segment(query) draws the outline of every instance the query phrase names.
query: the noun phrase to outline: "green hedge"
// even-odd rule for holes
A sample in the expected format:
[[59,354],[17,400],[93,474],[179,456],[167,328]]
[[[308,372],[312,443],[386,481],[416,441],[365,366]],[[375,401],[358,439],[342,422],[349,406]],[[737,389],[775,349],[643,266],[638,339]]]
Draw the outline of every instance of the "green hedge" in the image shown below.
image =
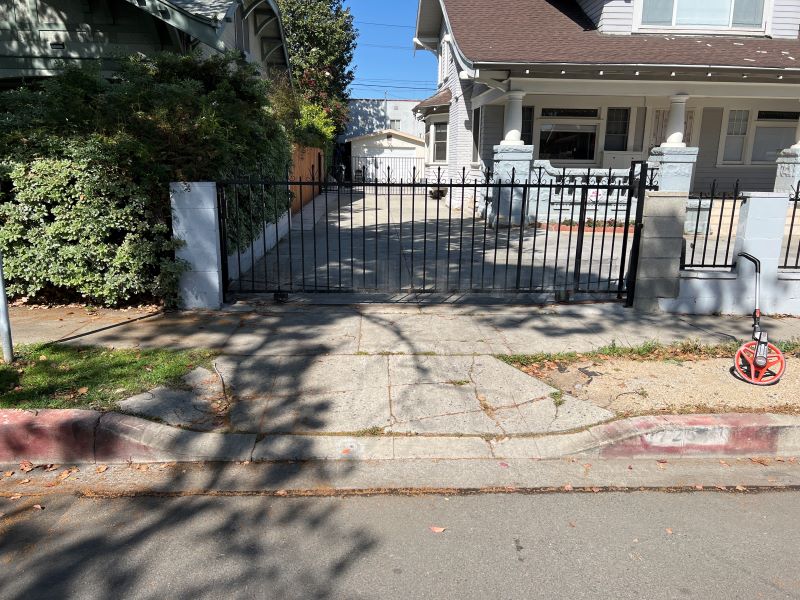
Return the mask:
[[[44,300],[77,299],[107,305],[156,300],[174,303],[181,266],[174,260],[168,192],[169,181],[217,180],[240,174],[284,173],[291,157],[290,142],[269,104],[269,85],[258,77],[253,67],[231,55],[211,58],[165,54],[147,58],[139,55],[120,60],[118,72],[112,80],[102,79],[98,69],[67,68],[62,74],[35,86],[0,93],[0,246],[4,255],[9,294]],[[286,205],[288,197],[273,200]]]

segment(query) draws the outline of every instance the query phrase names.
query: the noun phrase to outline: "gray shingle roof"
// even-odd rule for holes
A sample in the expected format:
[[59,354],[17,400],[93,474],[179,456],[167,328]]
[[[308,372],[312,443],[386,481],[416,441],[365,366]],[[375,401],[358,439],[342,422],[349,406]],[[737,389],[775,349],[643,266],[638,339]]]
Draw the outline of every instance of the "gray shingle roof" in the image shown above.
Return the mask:
[[230,0],[167,0],[173,5],[193,15],[201,17],[212,21],[223,17],[234,3]]

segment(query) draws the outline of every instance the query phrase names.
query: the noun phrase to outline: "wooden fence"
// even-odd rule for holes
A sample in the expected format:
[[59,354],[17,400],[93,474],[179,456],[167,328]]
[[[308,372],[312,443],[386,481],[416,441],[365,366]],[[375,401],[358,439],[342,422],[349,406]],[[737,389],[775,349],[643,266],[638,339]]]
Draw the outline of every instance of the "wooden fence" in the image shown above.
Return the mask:
[[[324,156],[322,149],[293,145],[292,168],[290,175],[290,181],[312,181],[312,173],[315,181],[320,179],[320,164],[322,168],[321,173],[325,173]],[[313,198],[319,194],[321,190],[320,186],[303,186],[295,185],[290,187],[292,194],[292,213],[294,214],[301,210],[304,205],[311,202]]]

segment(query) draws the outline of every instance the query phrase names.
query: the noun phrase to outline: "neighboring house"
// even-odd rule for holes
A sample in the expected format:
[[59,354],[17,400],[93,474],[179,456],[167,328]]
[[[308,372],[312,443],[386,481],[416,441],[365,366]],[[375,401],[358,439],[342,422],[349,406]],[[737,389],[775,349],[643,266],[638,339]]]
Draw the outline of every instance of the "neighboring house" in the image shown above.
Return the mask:
[[366,99],[351,99],[349,103],[349,117],[346,129],[340,138],[342,142],[359,136],[389,129],[405,133],[420,138],[424,135],[424,123],[413,113],[413,108],[418,104],[420,100]]
[[42,0],[36,1],[0,0],[0,86],[14,85],[24,79],[51,76],[59,71],[62,64],[102,59],[104,72],[113,71],[113,58],[136,52],[148,53],[161,51],[214,53],[235,50],[242,52],[246,59],[259,65],[264,75],[271,69],[288,70],[288,63],[279,11],[274,0],[231,1],[227,0]]
[[415,176],[419,178],[423,177],[425,165],[425,143],[423,139],[395,129],[388,129],[350,138],[346,141],[351,145],[352,173],[356,179],[364,178],[368,180],[387,178],[408,180]]
[[420,0],[415,45],[439,56],[439,92],[414,109],[425,120],[428,176],[440,169],[450,177],[459,177],[464,167],[472,177],[492,168],[495,144],[533,146],[533,160],[548,161],[555,167],[628,168],[633,160],[646,160],[654,147],[700,147],[693,180],[694,191],[708,191],[713,180],[729,190],[738,179],[747,190],[772,190],[778,152],[798,142],[800,111],[800,0],[492,0]]

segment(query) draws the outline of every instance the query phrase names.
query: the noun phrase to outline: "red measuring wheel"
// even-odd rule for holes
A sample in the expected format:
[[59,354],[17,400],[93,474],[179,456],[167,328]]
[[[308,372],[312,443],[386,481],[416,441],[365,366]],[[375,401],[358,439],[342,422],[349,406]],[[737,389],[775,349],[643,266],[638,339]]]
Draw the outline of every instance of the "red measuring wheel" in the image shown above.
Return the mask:
[[739,376],[748,383],[764,386],[775,384],[782,378],[786,368],[786,361],[781,351],[771,343],[768,344],[767,361],[765,367],[758,367],[755,363],[756,352],[758,345],[758,341],[750,341],[741,346],[735,355],[735,369]]

